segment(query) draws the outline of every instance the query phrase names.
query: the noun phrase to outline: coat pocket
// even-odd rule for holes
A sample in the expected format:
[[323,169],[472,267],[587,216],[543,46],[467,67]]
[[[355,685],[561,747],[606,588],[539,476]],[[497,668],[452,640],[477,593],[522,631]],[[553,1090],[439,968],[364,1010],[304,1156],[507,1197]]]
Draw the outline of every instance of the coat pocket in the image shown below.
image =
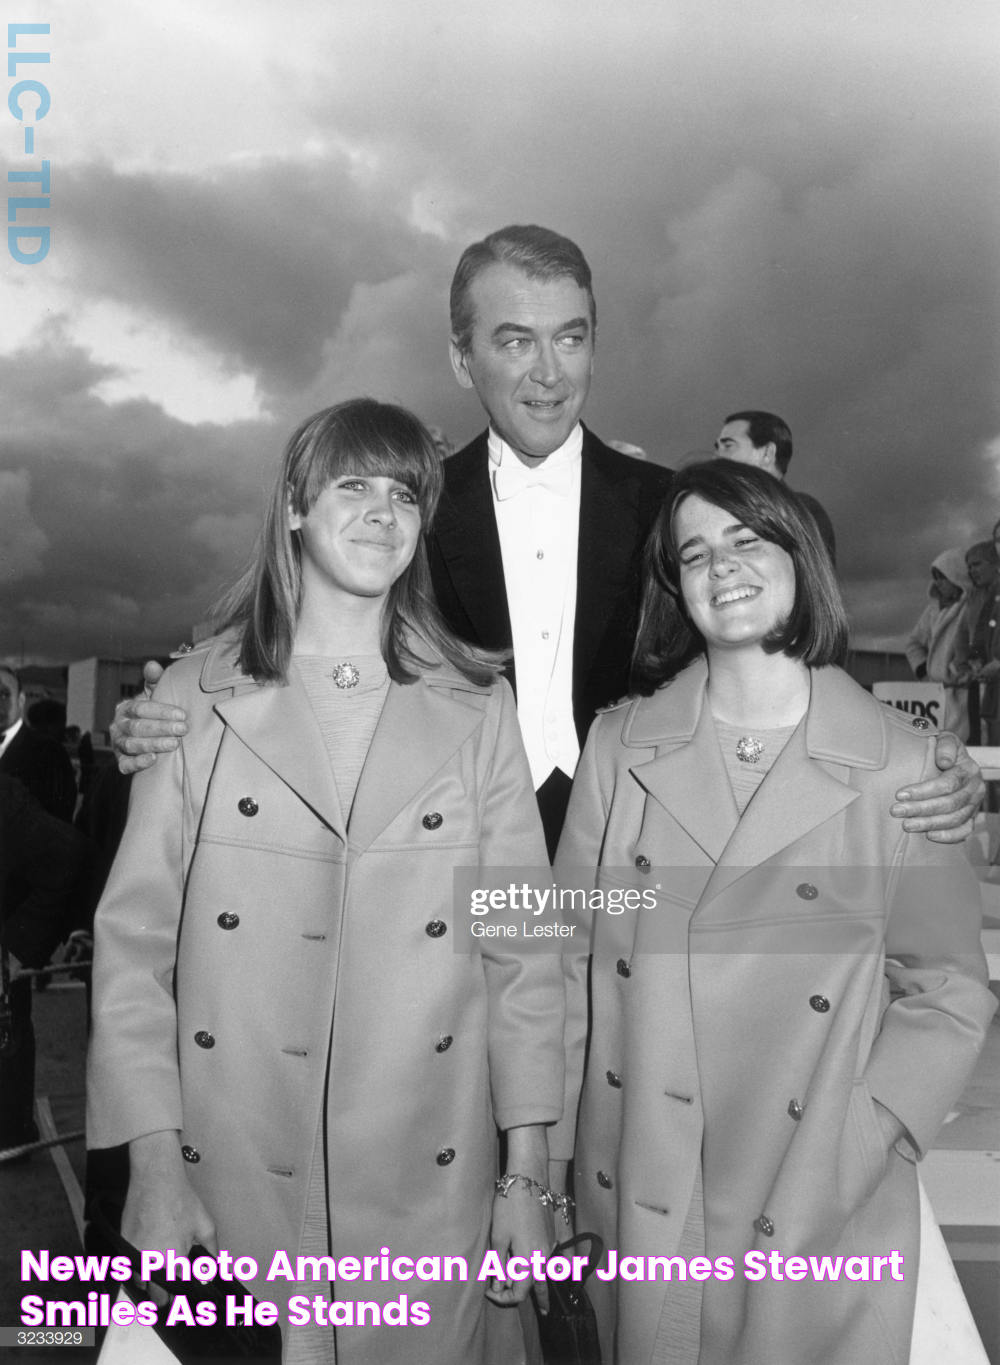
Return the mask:
[[867,1081],[863,1078],[856,1078],[853,1084],[847,1112],[841,1152],[840,1171],[840,1190],[844,1212],[848,1218],[873,1195],[885,1174],[888,1158],[888,1152]]

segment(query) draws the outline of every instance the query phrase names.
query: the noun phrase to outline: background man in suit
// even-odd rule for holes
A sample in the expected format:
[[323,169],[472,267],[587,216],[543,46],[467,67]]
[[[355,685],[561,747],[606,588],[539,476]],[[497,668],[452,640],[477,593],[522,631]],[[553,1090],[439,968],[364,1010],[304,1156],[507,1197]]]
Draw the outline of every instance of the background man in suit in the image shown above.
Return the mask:
[[[445,463],[445,490],[429,540],[431,570],[439,605],[453,630],[487,647],[513,647],[514,665],[509,669],[550,853],[558,839],[579,751],[596,709],[626,694],[637,618],[643,541],[670,484],[670,471],[609,449],[578,421],[588,395],[594,358],[596,312],[589,266],[577,245],[553,231],[535,226],[509,226],[468,247],[459,262],[451,288],[451,361],[458,382],[476,393],[490,420],[489,428]],[[930,831],[947,842],[964,838],[984,790],[978,769],[951,736],[938,745],[939,778],[907,789],[906,800],[892,808],[911,832]],[[184,713],[177,708],[135,697],[119,706],[111,734],[123,773],[146,767],[187,732]],[[147,664],[146,680],[154,684],[162,671]]]
[[[74,773],[68,756],[60,744],[30,729],[24,721],[25,699],[16,672],[0,665],[0,773],[22,785],[49,817],[71,823],[77,794]],[[35,1068],[35,1042],[31,1014],[31,977],[22,977],[12,982],[9,993],[11,1040],[0,1062],[0,1148],[34,1141],[39,1134],[32,1116]],[[22,937],[40,917],[31,907],[37,888],[18,866],[10,830],[4,830],[5,860],[0,869],[0,898],[4,928],[4,953],[9,949],[17,957],[23,953]],[[28,965],[41,966],[39,944]],[[64,842],[71,845],[77,836],[68,830]],[[47,940],[46,958],[58,942]],[[7,942],[16,925],[16,941]],[[56,861],[58,850],[53,846],[52,855]],[[48,914],[49,927],[56,916]]]
[[[765,411],[747,410],[734,413],[727,417],[715,443],[715,450],[721,456],[762,468],[784,482],[793,451],[792,438],[788,425],[777,415]],[[836,558],[835,534],[831,520],[819,501],[807,493],[797,491],[796,496],[812,515],[834,562]]]
[[72,821],[77,795],[75,776],[69,757],[61,744],[31,728],[24,719],[25,699],[16,672],[0,665],[0,770],[20,780],[48,813],[67,822]]

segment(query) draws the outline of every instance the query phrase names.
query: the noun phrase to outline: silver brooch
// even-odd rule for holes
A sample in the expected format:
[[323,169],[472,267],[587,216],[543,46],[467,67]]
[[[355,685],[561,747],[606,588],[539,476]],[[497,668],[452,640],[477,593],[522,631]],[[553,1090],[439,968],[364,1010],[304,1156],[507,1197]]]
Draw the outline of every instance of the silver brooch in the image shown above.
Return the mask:
[[739,739],[736,746],[736,756],[742,762],[750,764],[757,764],[764,752],[764,744],[758,739],[751,736],[744,736]]
[[360,680],[360,673],[358,669],[353,663],[346,662],[337,665],[333,670],[332,677],[335,684],[340,690],[349,690],[357,686]]

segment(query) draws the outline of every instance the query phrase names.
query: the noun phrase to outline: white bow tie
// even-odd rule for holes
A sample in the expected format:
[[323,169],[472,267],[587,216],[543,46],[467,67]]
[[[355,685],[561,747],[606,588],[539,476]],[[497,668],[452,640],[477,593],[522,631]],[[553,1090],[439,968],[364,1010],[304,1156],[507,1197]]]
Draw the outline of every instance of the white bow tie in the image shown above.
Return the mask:
[[573,484],[573,469],[571,464],[563,463],[552,465],[547,460],[535,468],[530,468],[519,462],[494,467],[492,474],[494,487],[497,499],[503,501],[513,497],[529,488],[541,487],[558,496],[567,496],[571,493]]

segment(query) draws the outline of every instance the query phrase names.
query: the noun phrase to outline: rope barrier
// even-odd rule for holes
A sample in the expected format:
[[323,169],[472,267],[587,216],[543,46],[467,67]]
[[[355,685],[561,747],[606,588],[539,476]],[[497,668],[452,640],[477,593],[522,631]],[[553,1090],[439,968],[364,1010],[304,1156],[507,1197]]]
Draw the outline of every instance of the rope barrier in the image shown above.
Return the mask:
[[27,1154],[72,1142],[83,1140],[85,1136],[85,1130],[78,1130],[45,1139],[40,1139],[33,1142],[6,1149],[0,1149],[0,1165],[14,1160]]
[[93,964],[93,959],[49,965],[41,968],[33,969],[24,968],[20,969],[15,980],[59,973],[72,972],[85,968],[90,968]]

